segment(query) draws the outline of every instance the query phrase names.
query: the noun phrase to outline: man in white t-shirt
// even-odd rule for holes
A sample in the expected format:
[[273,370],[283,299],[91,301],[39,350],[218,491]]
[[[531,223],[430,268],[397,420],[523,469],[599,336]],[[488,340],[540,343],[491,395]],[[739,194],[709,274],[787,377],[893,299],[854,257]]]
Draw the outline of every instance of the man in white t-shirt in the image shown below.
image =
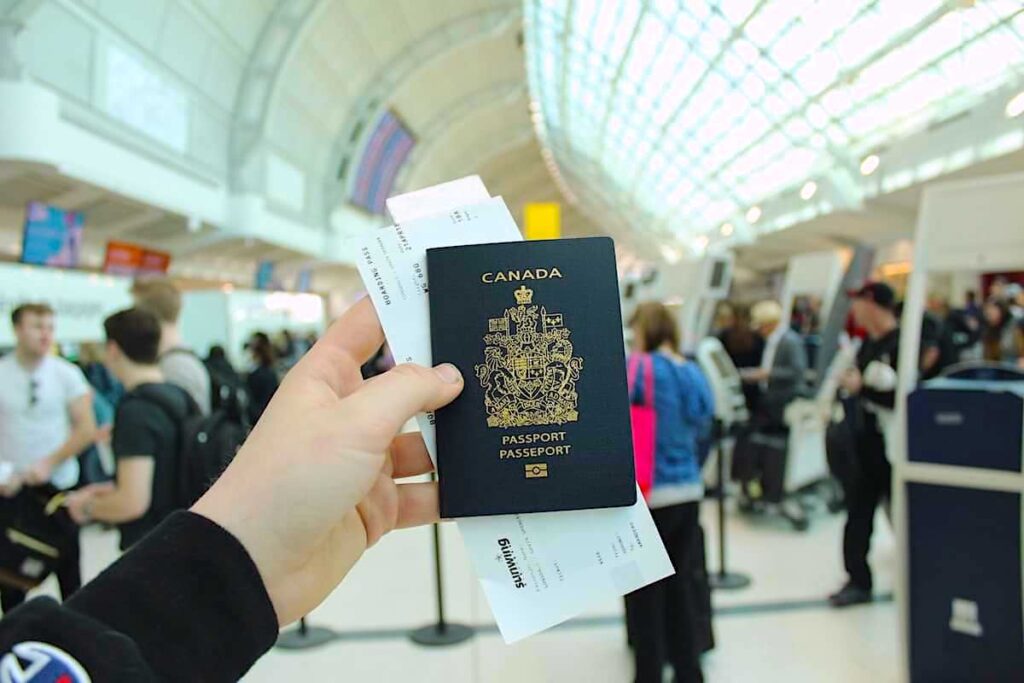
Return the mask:
[[[83,374],[76,366],[51,353],[54,337],[54,318],[52,309],[47,304],[24,304],[13,310],[12,319],[17,343],[15,351],[0,359],[0,495],[11,498],[23,487],[50,483],[61,489],[74,488],[80,476],[76,456],[95,440],[96,428],[90,388]],[[81,585],[78,553],[73,551],[56,571],[62,594],[66,598]],[[24,600],[25,592],[0,586],[0,602],[5,613]],[[73,546],[77,551],[77,531]]]

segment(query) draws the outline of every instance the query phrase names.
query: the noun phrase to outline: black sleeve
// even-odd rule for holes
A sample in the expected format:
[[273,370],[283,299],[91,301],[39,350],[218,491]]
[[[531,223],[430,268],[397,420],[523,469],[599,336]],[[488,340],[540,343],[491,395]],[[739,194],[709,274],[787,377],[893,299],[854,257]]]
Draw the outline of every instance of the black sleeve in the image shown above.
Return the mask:
[[941,330],[939,322],[933,317],[926,315],[922,322],[920,337],[920,343],[921,351],[938,346]]
[[254,415],[257,419],[266,408],[278,388],[278,382],[276,373],[271,368],[261,367],[249,374],[248,382]]
[[162,410],[156,406],[138,398],[128,398],[122,402],[117,411],[111,445],[115,458],[142,456],[155,457],[158,447],[158,436],[153,423],[155,411]]
[[168,518],[132,550],[60,606],[48,599],[34,599],[0,620],[0,652],[9,653],[34,642],[58,649],[78,662],[94,681],[237,681],[275,641],[278,632],[277,619],[257,569],[241,544],[229,533],[205,517],[182,511]]
[[862,398],[880,407],[891,410],[895,409],[895,391],[880,391],[866,387],[863,387],[861,391]]

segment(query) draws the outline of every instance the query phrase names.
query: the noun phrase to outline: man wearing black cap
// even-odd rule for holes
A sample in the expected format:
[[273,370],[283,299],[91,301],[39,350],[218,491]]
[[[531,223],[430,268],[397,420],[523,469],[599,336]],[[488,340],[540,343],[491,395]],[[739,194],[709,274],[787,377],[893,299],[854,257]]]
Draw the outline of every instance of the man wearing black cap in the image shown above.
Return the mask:
[[885,431],[892,418],[892,412],[895,406],[896,372],[900,331],[895,313],[895,294],[888,285],[878,282],[869,282],[859,289],[847,293],[852,298],[851,311],[857,325],[867,331],[868,336],[858,353],[856,367],[849,370],[842,379],[841,386],[852,397],[856,397],[857,414],[853,418],[856,461],[855,474],[847,492],[848,519],[844,530],[843,549],[845,567],[849,575],[846,585],[830,597],[832,606],[841,607],[870,602],[872,598],[872,575],[867,561],[876,508],[881,501],[889,497],[891,486],[891,468],[886,451]]

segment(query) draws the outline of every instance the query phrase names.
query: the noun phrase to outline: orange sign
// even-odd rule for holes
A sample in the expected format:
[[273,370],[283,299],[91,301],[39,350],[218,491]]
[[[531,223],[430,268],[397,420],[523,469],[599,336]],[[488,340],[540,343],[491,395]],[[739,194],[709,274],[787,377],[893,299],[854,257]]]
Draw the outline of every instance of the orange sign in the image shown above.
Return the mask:
[[116,241],[108,241],[103,269],[105,273],[131,276],[151,274],[166,274],[172,256],[168,253],[149,249],[132,243]]

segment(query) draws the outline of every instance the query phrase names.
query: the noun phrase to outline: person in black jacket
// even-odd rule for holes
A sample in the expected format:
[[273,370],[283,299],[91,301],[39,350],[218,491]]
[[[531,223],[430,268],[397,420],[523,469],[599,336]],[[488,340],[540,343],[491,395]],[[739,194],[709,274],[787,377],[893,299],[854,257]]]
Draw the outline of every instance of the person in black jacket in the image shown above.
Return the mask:
[[896,304],[894,291],[884,283],[872,282],[849,294],[853,299],[851,308],[857,324],[869,333],[858,353],[855,368],[851,368],[842,378],[841,387],[851,399],[846,405],[858,412],[853,436],[855,455],[855,474],[848,483],[847,500],[847,521],[844,529],[843,546],[844,563],[849,577],[843,588],[828,599],[835,608],[871,602],[873,583],[868,557],[876,509],[880,502],[889,498],[891,487],[891,466],[887,456],[886,432],[892,422],[896,394],[898,353],[900,332],[894,311]]
[[344,578],[366,550],[393,529],[435,522],[439,518],[436,483],[396,484],[395,479],[430,471],[431,463],[419,434],[398,434],[406,421],[419,412],[434,410],[452,401],[462,390],[463,380],[456,367],[444,364],[432,369],[405,364],[369,381],[362,381],[358,367],[383,344],[383,334],[369,299],[364,299],[337,321],[286,378],[264,416],[223,475],[191,509],[173,514],[103,573],[61,606],[49,598],[35,598],[0,620],[0,670],[21,675],[37,666],[47,674],[44,680],[123,682],[156,681],[237,681],[275,641],[280,626],[291,623],[317,606]]
[[249,397],[250,421],[253,425],[258,421],[278,388],[279,382],[276,367],[276,354],[273,344],[265,333],[257,332],[252,337],[247,346],[254,363],[254,367],[247,377],[247,386]]

